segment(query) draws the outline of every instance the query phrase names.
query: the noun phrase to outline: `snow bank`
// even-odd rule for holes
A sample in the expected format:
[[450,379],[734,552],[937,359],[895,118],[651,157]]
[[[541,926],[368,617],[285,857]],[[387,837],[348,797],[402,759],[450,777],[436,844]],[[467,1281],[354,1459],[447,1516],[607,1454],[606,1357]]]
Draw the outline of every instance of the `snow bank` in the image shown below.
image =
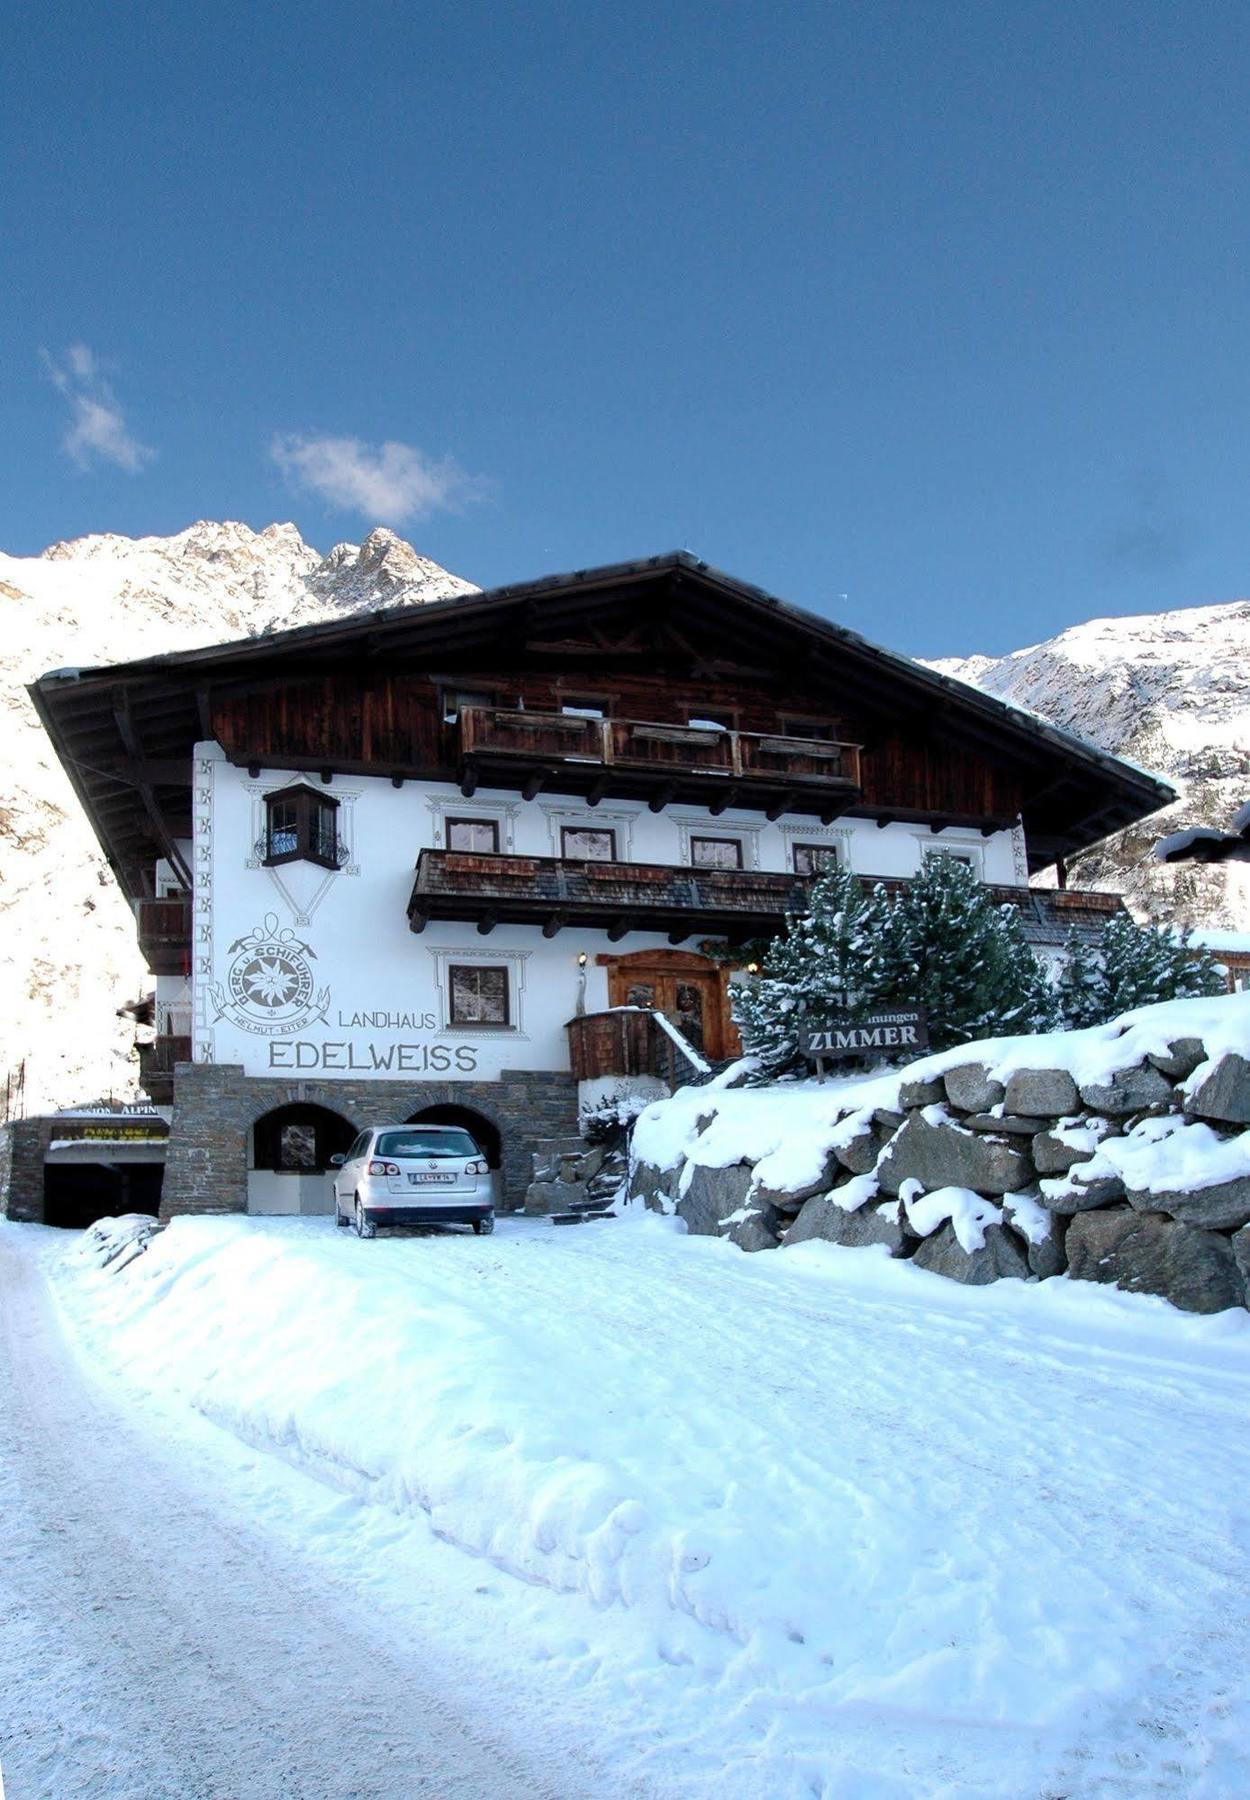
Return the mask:
[[[517,1580],[509,1610],[518,1655],[531,1656],[531,1594],[567,1609],[568,1630],[547,1627],[543,1664],[555,1706],[572,1694],[622,1768],[619,1791],[756,1800],[1109,1792],[1128,1767],[1144,1792],[1250,1792],[1245,1701],[1247,1538],[1240,1516],[1249,1478],[1250,1319],[1186,1319],[1155,1301],[1061,1281],[966,1290],[907,1264],[811,1242],[782,1257],[751,1258],[647,1214],[591,1233],[504,1220],[494,1238],[441,1237],[359,1243],[319,1220],[177,1219],[119,1274],[99,1267],[94,1249],[63,1270],[63,1300],[93,1354],[322,1480],[430,1530]],[[949,1194],[942,1204],[975,1231],[970,1200]]]
[[634,1131],[633,1159],[667,1171],[683,1163],[723,1168],[748,1159],[756,1164],[758,1185],[792,1192],[819,1178],[831,1150],[851,1140],[876,1108],[898,1110],[903,1083],[926,1080],[973,1061],[983,1065],[1001,1083],[1020,1070],[1063,1069],[1080,1085],[1106,1082],[1112,1075],[1139,1065],[1150,1055],[1166,1056],[1170,1044],[1182,1038],[1201,1039],[1209,1057],[1190,1080],[1195,1084],[1230,1050],[1250,1059],[1250,991],[1212,998],[1166,1002],[1138,1009],[1109,1024],[1085,1030],[983,1040],[924,1057],[900,1070],[821,1083],[811,1080],[751,1089],[688,1088],[642,1112]]

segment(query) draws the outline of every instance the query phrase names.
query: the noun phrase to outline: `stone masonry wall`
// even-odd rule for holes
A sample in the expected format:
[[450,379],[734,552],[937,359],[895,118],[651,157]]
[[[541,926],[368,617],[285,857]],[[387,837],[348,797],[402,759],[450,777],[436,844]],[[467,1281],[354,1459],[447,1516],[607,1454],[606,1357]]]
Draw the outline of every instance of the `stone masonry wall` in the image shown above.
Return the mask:
[[510,1071],[493,1081],[440,1083],[279,1081],[248,1076],[236,1065],[184,1064],[175,1071],[173,1111],[161,1207],[163,1219],[180,1214],[246,1210],[251,1127],[259,1117],[277,1107],[296,1102],[316,1104],[338,1113],[358,1129],[406,1120],[413,1113],[435,1105],[457,1104],[479,1112],[500,1130],[502,1149],[502,1196],[505,1206],[521,1207],[531,1175],[533,1152],[546,1139],[577,1136],[577,1085],[570,1076],[556,1072]]
[[13,1220],[42,1223],[44,1216],[44,1162],[54,1123],[50,1117],[12,1121],[0,1129],[0,1215]]
[[[750,1251],[821,1239],[848,1246],[879,1246],[935,1272],[969,1284],[1060,1274],[1162,1296],[1188,1311],[1211,1312],[1250,1304],[1250,1061],[1230,1052],[1211,1062],[1200,1039],[1184,1038],[1101,1082],[1078,1085],[1065,1069],[1023,1069],[1002,1083],[974,1059],[928,1079],[902,1079],[897,1109],[850,1110],[835,1126],[824,1170],[801,1191],[779,1192],[758,1183],[750,1160],[719,1168],[698,1163],[696,1146],[685,1162],[666,1170],[635,1160],[630,1193],[664,1210],[674,1207],[692,1233],[722,1236]],[[712,1123],[712,1108],[695,1122],[696,1139]]]

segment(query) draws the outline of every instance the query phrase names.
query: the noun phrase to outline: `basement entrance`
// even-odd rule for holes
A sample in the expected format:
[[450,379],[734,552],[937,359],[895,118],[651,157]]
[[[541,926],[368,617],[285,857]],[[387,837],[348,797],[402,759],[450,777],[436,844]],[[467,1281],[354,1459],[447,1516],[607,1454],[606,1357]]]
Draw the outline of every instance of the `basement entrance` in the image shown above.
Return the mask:
[[162,1162],[62,1163],[47,1161],[44,1168],[44,1221],[47,1225],[78,1230],[84,1229],[100,1218],[140,1212],[158,1216],[164,1170]]

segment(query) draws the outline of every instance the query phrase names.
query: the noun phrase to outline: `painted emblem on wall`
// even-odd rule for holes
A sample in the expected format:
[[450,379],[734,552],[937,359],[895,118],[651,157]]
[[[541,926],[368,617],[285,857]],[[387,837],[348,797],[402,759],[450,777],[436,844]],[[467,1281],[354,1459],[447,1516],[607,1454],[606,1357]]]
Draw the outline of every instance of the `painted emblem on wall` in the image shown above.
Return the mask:
[[209,993],[217,1019],[224,1018],[245,1031],[272,1036],[295,1034],[326,1015],[331,1000],[328,985],[318,990],[310,963],[316,956],[309,945],[296,937],[292,929],[281,927],[277,913],[268,913],[262,924],[229,945],[230,962],[224,982],[210,986]]

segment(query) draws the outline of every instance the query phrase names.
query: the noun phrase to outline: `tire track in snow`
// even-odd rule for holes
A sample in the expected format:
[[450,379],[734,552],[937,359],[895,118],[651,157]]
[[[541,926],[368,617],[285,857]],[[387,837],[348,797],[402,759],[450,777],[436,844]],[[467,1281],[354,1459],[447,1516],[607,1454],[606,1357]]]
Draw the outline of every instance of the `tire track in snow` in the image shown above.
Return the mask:
[[259,1538],[246,1538],[157,1458],[139,1433],[80,1375],[62,1339],[33,1259],[7,1231],[0,1240],[0,1759],[9,1800],[378,1800],[437,1795],[437,1800],[567,1800],[584,1791],[568,1777],[537,1774],[439,1695],[446,1680],[433,1645],[419,1662],[349,1617],[330,1585]]

